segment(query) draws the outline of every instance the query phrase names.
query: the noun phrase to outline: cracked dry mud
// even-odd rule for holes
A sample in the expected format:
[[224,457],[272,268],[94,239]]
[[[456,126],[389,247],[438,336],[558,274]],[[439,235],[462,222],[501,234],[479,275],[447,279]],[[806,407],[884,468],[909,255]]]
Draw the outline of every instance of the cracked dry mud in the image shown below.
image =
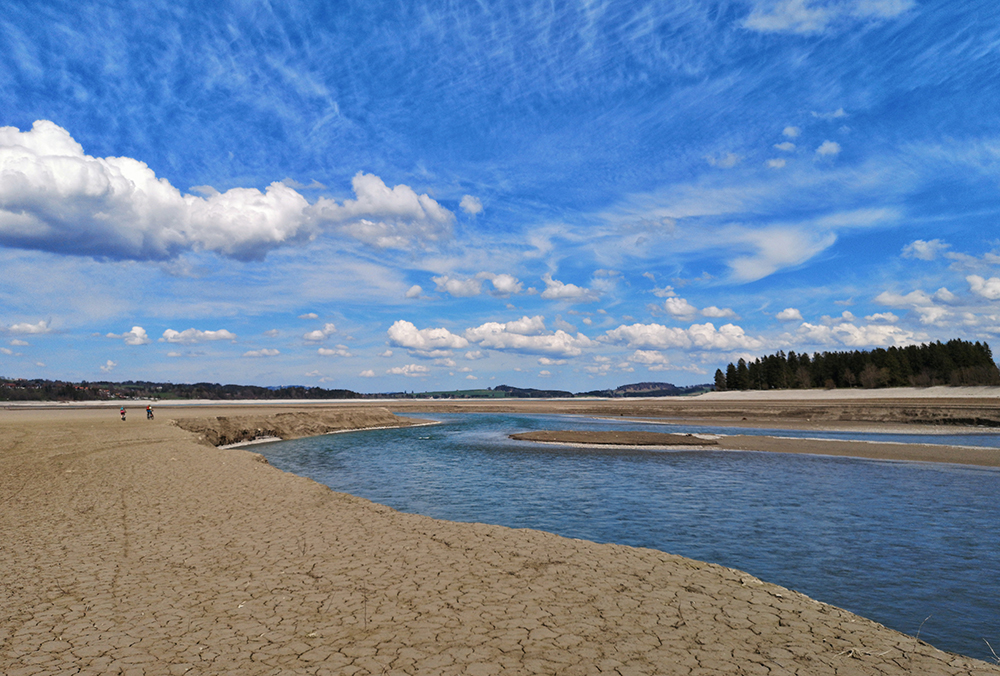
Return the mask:
[[166,415],[121,423],[113,410],[72,413],[0,414],[0,571],[0,671],[8,676],[39,674],[797,674],[1000,674],[1000,667],[946,653],[870,621],[736,571],[655,551],[566,539],[541,532],[445,522],[398,512],[274,469],[246,450],[220,450],[196,443],[193,435],[170,424]]

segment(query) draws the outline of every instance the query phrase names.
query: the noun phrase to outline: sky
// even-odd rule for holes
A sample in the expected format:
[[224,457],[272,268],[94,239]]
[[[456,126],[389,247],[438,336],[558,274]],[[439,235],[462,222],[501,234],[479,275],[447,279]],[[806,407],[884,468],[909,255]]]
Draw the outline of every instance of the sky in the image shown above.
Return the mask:
[[516,386],[584,391],[643,381],[702,384],[732,361],[775,353],[868,349],[958,338],[996,343],[1000,330],[1000,10],[993,1],[879,0],[608,1],[388,2],[6,1],[0,9],[0,376],[29,378],[301,385],[383,392]]

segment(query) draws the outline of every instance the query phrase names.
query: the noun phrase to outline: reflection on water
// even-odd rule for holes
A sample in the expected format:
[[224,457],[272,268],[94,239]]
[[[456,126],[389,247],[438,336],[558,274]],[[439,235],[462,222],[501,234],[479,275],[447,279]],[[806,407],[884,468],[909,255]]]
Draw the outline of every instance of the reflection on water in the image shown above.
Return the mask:
[[[927,641],[939,648],[992,660],[984,639],[1000,649],[1000,470],[943,464],[888,462],[834,457],[722,451],[606,451],[540,445],[506,439],[509,433],[539,429],[636,429],[642,426],[581,418],[506,414],[434,414],[442,426],[342,434],[257,446],[273,465],[406,512],[453,520],[540,529],[576,538],[654,548],[739,569],[857,613]],[[677,427],[677,431],[708,431],[705,427]],[[881,440],[913,440],[878,434]]]

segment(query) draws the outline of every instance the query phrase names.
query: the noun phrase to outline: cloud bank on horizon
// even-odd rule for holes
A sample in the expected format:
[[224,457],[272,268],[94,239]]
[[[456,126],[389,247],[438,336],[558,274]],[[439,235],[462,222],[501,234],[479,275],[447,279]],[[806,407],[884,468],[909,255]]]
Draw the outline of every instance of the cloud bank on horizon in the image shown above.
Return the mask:
[[135,11],[89,2],[39,12],[36,4],[14,0],[0,23],[0,376],[75,379],[101,378],[323,385],[373,391],[478,387],[504,383],[582,390],[646,379],[704,383],[730,360],[773,352],[871,348],[953,338],[992,341],[1000,334],[1000,114],[995,109],[1000,36],[992,4],[869,0],[780,0],[590,4],[506,3],[462,9],[438,2],[332,12],[325,3],[218,5],[151,1]]

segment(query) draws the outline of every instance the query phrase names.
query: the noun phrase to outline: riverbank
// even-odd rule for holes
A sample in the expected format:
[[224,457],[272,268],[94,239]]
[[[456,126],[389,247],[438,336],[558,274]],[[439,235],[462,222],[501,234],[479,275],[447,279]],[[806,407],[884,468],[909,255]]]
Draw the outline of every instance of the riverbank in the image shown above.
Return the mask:
[[[357,674],[580,674],[610,672],[644,674],[731,673],[1000,674],[1000,667],[942,652],[911,637],[740,572],[655,551],[567,539],[535,531],[446,522],[401,513],[276,470],[248,450],[214,448],[170,421],[192,415],[191,409],[160,409],[155,420],[131,419],[122,424],[113,410],[0,412],[0,527],[6,544],[0,551],[4,583],[0,615],[0,671],[6,674],[107,673],[192,674],[352,673]],[[199,408],[196,418],[233,417],[240,410]]]

